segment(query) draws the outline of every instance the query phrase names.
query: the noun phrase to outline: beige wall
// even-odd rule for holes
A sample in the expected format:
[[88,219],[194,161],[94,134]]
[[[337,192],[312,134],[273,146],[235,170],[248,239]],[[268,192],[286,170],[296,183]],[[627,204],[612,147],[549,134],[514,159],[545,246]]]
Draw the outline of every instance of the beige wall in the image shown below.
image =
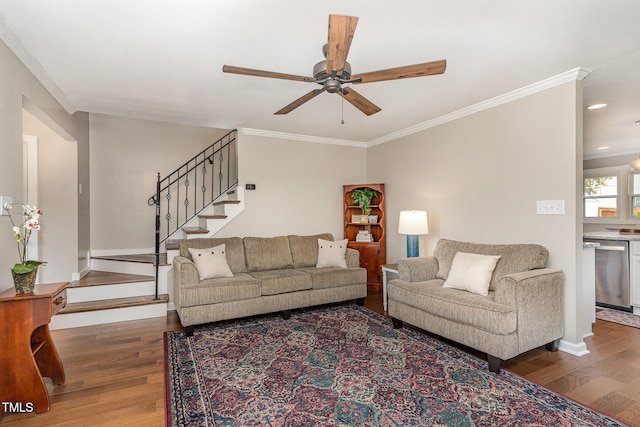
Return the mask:
[[[7,47],[4,43],[0,41],[0,104],[0,175],[0,195],[13,197],[14,201],[19,201],[22,196],[22,117],[23,107],[31,111],[36,110],[43,116],[38,119],[48,121],[47,125],[53,128],[60,134],[65,133],[77,142],[84,156],[88,147],[88,117],[85,113],[68,114]],[[0,217],[0,291],[12,287],[10,269],[18,260],[9,222],[6,217]],[[79,216],[77,230],[81,230],[85,236],[76,248],[71,245],[70,250],[76,254],[81,247],[89,248],[88,231],[88,204],[78,211]],[[79,158],[78,164],[85,165],[89,162]]]
[[97,114],[90,114],[91,149],[90,154],[91,198],[91,250],[102,250],[145,249],[154,247],[155,210],[146,203],[148,198],[155,193],[158,171],[164,177],[228,132],[227,130],[159,122]]
[[72,280],[72,274],[78,272],[78,259],[76,250],[78,239],[78,214],[77,143],[63,138],[31,114],[25,110],[23,116],[25,134],[36,136],[38,140],[38,195],[37,206],[44,212],[40,219],[42,227],[38,234],[38,259],[44,260],[48,263],[39,269],[37,282],[46,283]]
[[365,182],[366,174],[366,148],[361,148],[246,135],[239,131],[239,180],[242,187],[248,183],[256,184],[256,191],[245,190],[245,209],[238,217],[219,232],[219,236],[269,236],[295,234],[333,233],[335,238],[343,238],[342,206],[342,185]]
[[[578,301],[576,285],[581,279],[576,262],[581,224],[576,183],[582,175],[581,156],[581,107],[581,83],[569,83],[542,92],[368,149],[367,181],[386,183],[387,230],[387,262],[395,261],[406,256],[406,237],[397,233],[399,211],[409,209],[427,210],[429,223],[429,234],[421,238],[421,254],[431,254],[438,239],[444,238],[493,243],[511,243],[526,242],[542,244],[550,250],[550,266],[564,270],[567,278],[567,292],[565,340],[581,344],[582,338],[575,321]],[[565,200],[565,215],[536,215],[536,200]]]

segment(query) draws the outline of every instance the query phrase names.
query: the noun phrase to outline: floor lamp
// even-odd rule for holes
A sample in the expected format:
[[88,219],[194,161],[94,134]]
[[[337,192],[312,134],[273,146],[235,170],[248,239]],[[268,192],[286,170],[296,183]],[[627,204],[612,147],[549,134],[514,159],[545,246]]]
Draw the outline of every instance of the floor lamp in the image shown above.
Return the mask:
[[407,257],[410,258],[419,256],[419,235],[428,234],[428,228],[427,211],[422,211],[411,210],[409,211],[400,211],[398,233],[407,235]]

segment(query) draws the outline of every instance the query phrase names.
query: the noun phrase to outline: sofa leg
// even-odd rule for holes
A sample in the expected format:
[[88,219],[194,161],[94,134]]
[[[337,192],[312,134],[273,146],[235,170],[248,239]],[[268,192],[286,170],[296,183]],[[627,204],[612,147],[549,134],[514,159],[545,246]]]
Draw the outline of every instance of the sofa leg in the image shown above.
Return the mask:
[[194,335],[195,327],[196,326],[192,325],[184,328],[185,329],[185,333],[187,337],[191,337]]
[[400,329],[403,327],[403,323],[401,320],[391,317],[394,329]]
[[282,312],[282,316],[284,320],[289,320],[291,316],[291,311],[289,310],[285,310]]
[[488,359],[489,371],[495,373],[495,374],[499,374],[502,360],[496,357],[489,354],[487,356]]
[[356,301],[357,305],[361,307],[364,306],[365,298],[358,298]]
[[547,350],[551,352],[556,352],[558,351],[560,339],[557,339],[545,345],[546,350]]

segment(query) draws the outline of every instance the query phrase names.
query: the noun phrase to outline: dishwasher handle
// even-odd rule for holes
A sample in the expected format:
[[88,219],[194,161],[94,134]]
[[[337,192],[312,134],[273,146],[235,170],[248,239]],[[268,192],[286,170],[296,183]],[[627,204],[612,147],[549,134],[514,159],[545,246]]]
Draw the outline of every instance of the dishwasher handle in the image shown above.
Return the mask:
[[622,252],[626,251],[626,247],[624,246],[599,246],[595,247],[596,250],[613,251],[618,251]]

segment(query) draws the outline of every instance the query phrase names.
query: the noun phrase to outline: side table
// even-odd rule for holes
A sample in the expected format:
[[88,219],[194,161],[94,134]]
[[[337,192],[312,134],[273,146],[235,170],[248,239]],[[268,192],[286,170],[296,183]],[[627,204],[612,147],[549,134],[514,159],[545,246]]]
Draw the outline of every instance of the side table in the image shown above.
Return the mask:
[[387,299],[388,301],[387,295],[387,291],[388,273],[393,273],[397,275],[398,273],[398,264],[382,264],[383,287],[383,307],[384,311],[387,311],[387,305],[388,307]]
[[49,410],[49,396],[43,377],[50,377],[54,384],[63,384],[65,380],[63,365],[51,336],[48,325],[53,315],[67,304],[66,289],[67,283],[37,284],[34,292],[27,294],[16,294],[13,288],[0,293],[0,357],[0,364],[2,371],[0,378],[0,419],[4,412],[45,412]]

